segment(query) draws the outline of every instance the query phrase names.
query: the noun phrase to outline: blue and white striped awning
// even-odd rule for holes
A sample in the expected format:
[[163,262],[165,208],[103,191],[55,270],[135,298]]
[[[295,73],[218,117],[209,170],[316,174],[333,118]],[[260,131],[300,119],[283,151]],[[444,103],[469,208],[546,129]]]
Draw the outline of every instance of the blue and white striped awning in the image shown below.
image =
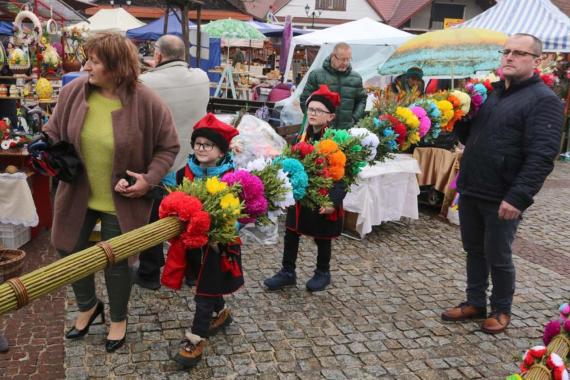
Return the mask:
[[497,4],[481,14],[454,27],[463,28],[480,28],[489,29],[502,32],[509,35],[517,33],[528,33],[534,35],[543,41],[545,51],[570,52],[570,19],[548,0],[499,0]]

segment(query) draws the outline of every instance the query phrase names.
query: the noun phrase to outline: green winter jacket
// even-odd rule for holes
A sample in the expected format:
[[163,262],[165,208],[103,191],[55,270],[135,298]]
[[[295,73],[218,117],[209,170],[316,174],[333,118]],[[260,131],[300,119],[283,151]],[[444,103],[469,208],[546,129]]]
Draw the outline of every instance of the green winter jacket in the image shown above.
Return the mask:
[[318,89],[319,85],[326,84],[331,91],[338,92],[341,98],[341,106],[337,108],[335,121],[333,121],[333,127],[340,129],[350,129],[364,114],[366,103],[367,95],[363,87],[361,75],[353,71],[351,66],[344,72],[340,72],[331,67],[330,56],[325,59],[322,67],[311,72],[300,98],[300,101],[303,112],[306,113],[306,101],[310,94]]

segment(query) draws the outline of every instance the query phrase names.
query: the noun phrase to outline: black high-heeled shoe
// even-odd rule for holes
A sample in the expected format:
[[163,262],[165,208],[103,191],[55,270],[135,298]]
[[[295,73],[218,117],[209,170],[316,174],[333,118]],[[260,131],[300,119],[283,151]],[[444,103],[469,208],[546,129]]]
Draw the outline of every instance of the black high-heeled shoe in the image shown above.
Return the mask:
[[[77,339],[85,336],[88,332],[91,325],[97,325],[106,323],[105,322],[104,305],[101,301],[98,301],[97,305],[94,312],[90,318],[86,327],[80,330],[74,327],[68,331],[65,335],[65,339]],[[98,316],[101,316],[101,322],[97,323],[93,323]]]
[[111,353],[117,350],[123,346],[125,344],[126,340],[127,331],[128,325],[128,320],[126,320],[125,333],[125,335],[119,340],[114,340],[106,339],[105,342],[105,349],[107,353]]

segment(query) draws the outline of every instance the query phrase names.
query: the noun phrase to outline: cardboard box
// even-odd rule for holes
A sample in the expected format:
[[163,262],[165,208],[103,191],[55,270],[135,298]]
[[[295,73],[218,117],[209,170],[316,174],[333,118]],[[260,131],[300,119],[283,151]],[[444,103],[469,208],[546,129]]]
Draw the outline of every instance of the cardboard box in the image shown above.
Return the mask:
[[359,236],[358,232],[356,230],[356,225],[359,214],[358,213],[350,212],[345,210],[344,226],[343,230],[357,235]]

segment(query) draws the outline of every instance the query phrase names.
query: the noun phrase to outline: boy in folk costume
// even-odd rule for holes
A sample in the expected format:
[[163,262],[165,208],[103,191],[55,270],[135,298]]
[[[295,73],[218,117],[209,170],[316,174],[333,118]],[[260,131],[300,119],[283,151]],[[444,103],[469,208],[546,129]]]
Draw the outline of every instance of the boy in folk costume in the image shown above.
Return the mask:
[[[322,291],[330,284],[330,263],[332,239],[338,237],[342,231],[343,221],[343,213],[342,202],[346,194],[344,185],[340,182],[335,182],[329,193],[333,207],[321,207],[318,211],[302,206],[299,202],[288,209],[286,220],[286,231],[284,239],[284,251],[282,263],[282,268],[278,273],[264,281],[264,285],[270,290],[275,290],[296,284],[295,264],[298,252],[300,236],[305,235],[313,238],[317,246],[317,267],[312,278],[307,282],[306,287],[308,291]],[[307,108],[308,124],[298,140],[313,143],[320,140],[329,125],[334,120],[336,109],[340,103],[340,97],[338,93],[330,91],[327,85],[321,85],[318,90],[312,93],[307,101]]]
[[[232,322],[230,310],[225,305],[223,295],[230,294],[239,289],[244,283],[240,253],[240,242],[238,238],[235,243],[215,246],[208,244],[199,249],[186,250],[186,264],[196,278],[196,309],[191,329],[186,332],[183,344],[174,360],[188,368],[197,365],[207,344],[207,338]],[[194,153],[190,155],[185,166],[176,173],[176,184],[182,184],[184,177],[192,182],[195,178],[218,177],[234,170],[234,164],[228,151],[231,140],[238,134],[237,129],[219,120],[210,112],[195,125],[191,138],[191,142]],[[161,281],[164,285],[179,289],[184,275],[184,270],[175,270],[174,265],[170,267],[167,260]],[[173,177],[164,181],[167,185],[174,186]],[[230,257],[232,265],[228,265]]]

